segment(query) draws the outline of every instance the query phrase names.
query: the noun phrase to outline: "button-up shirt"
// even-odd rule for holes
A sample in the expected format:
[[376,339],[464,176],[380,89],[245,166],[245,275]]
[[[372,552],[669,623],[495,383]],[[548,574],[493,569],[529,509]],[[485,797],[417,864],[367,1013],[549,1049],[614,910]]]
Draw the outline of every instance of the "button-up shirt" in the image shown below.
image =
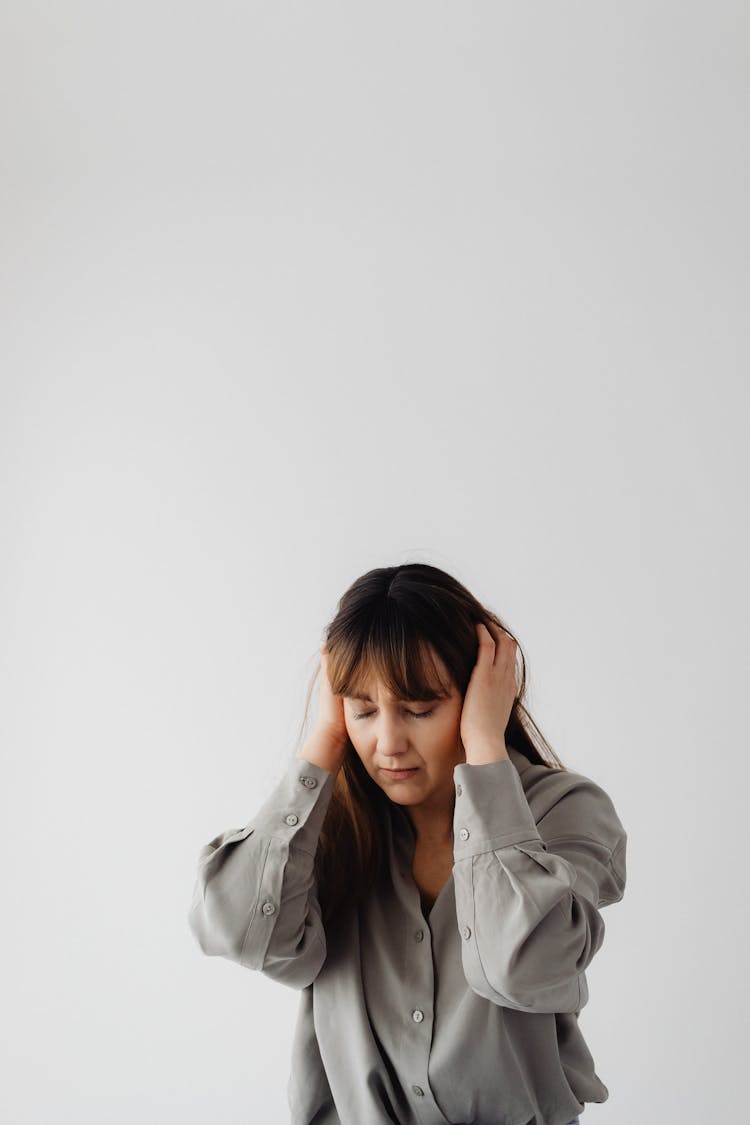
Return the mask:
[[623,899],[627,835],[609,796],[596,782],[577,772],[533,763],[511,746],[508,758],[480,765],[464,763],[454,766],[454,866],[430,910],[425,909],[411,870],[417,838],[405,808],[389,801],[386,819],[388,867],[362,904],[347,908],[325,929],[317,897],[314,858],[335,775],[299,757],[292,760],[261,809],[243,828],[224,831],[201,849],[188,924],[205,954],[222,956],[301,991],[287,1091],[293,1125],[532,1125],[566,1125],[590,1102],[604,1102],[609,1096],[579,1027],[579,1012],[589,999],[585,970],[603,943],[605,927],[600,908]]

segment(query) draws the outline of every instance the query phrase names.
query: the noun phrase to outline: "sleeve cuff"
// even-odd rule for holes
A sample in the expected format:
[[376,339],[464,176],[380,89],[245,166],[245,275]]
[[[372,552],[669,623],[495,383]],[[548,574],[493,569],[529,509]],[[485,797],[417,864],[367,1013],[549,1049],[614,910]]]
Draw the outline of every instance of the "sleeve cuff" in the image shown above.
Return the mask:
[[316,851],[320,833],[332,794],[335,780],[334,774],[304,759],[294,758],[289,763],[285,772],[260,810],[247,825],[247,829],[284,841],[313,855]]
[[454,780],[456,787],[456,797],[454,811],[454,857],[458,860],[522,842],[542,840],[526,797],[518,771],[510,758],[479,765],[462,763],[454,767]]

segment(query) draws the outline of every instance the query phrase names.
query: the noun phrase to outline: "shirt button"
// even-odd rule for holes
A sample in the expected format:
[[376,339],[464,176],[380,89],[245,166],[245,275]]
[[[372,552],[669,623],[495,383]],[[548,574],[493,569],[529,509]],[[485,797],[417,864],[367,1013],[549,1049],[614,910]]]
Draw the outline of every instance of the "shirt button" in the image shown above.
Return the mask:
[[424,936],[423,930],[419,929],[414,934],[414,939],[416,942],[420,942],[423,940]]
[[468,828],[461,828],[459,832],[459,837],[464,841],[468,839],[470,835]]
[[301,776],[300,780],[304,786],[311,789],[317,786],[317,780],[313,777],[305,776]]
[[456,793],[459,797],[462,793],[462,787],[460,783],[457,783],[456,788]]
[[415,1095],[420,1096],[424,1096],[424,1092],[422,1088],[418,1085],[412,1085],[412,1089]]
[[424,1018],[424,1013],[419,1009],[415,1009],[412,1013],[412,1017],[415,1023],[420,1023]]
[[469,926],[463,926],[461,929],[461,934],[464,939],[469,939],[471,935],[471,930]]
[[288,825],[292,826],[298,824],[298,818],[296,814],[291,813],[286,816],[285,820]]
[[266,915],[272,915],[276,909],[275,905],[272,902],[268,901],[263,903],[262,908],[262,912]]

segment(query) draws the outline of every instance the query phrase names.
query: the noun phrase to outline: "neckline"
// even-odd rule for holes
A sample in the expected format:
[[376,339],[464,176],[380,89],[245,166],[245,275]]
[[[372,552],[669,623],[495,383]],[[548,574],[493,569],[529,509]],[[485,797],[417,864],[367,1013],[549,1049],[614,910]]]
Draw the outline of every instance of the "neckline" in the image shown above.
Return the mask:
[[422,915],[428,923],[442,899],[448,894],[448,889],[453,883],[453,873],[451,872],[432,903],[426,909],[422,897],[422,893],[411,875],[418,898]]

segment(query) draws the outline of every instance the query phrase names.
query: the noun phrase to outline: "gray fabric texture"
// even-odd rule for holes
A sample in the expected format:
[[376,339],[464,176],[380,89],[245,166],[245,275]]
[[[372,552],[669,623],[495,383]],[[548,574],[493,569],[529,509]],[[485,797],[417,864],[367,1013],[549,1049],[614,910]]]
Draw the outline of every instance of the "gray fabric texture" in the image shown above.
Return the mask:
[[605,929],[601,908],[621,900],[625,890],[627,836],[610,797],[596,782],[577,772],[538,765],[510,746],[508,761],[455,766],[454,863],[452,874],[427,913],[411,871],[416,837],[404,807],[388,803],[388,872],[358,909],[349,908],[327,933],[322,923],[313,866],[320,831],[333,789],[334,774],[295,757],[263,805],[244,827],[223,832],[201,849],[188,922],[203,953],[229,959],[301,992],[287,1089],[292,1125],[566,1125],[590,1103],[609,1098],[579,1026],[579,1013],[589,999],[585,970],[602,945]]

